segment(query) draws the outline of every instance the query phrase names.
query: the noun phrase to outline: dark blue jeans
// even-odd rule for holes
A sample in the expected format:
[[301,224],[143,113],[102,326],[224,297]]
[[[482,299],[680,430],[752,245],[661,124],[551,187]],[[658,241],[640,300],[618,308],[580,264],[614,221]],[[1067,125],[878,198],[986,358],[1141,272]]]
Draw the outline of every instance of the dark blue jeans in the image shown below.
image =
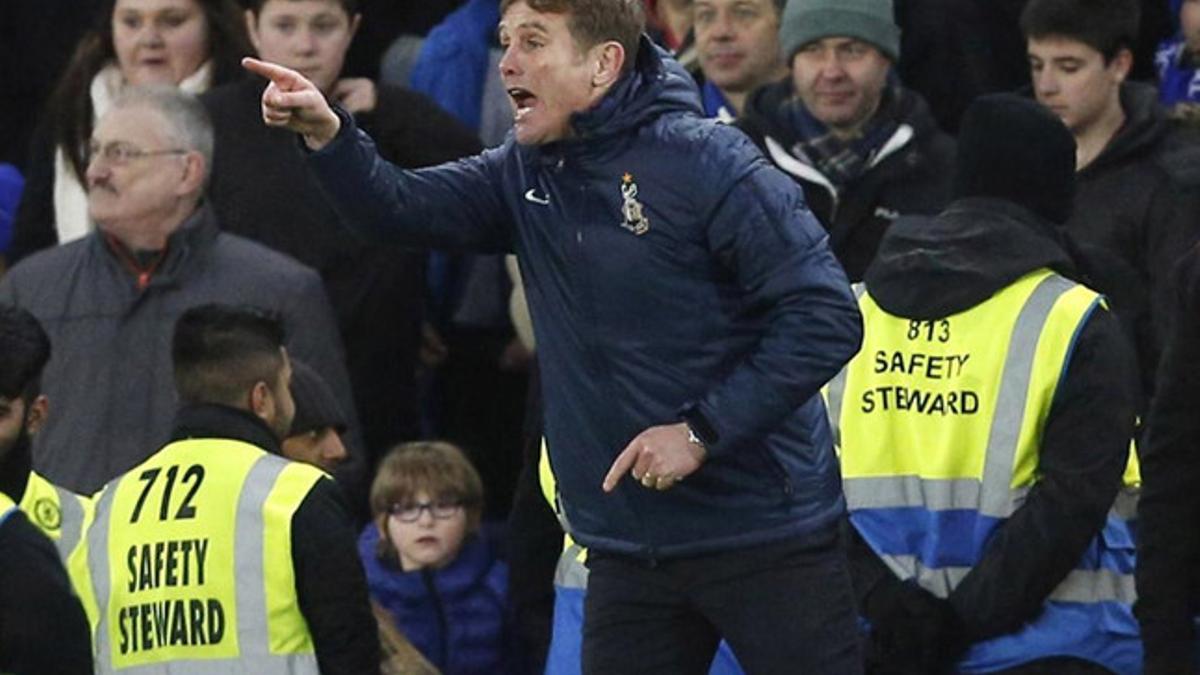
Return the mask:
[[853,594],[843,549],[832,531],[824,540],[787,541],[734,551],[650,563],[633,557],[594,552],[590,553],[583,642],[583,675],[641,674],[706,674],[720,638],[725,638],[748,675],[857,675],[863,671]]

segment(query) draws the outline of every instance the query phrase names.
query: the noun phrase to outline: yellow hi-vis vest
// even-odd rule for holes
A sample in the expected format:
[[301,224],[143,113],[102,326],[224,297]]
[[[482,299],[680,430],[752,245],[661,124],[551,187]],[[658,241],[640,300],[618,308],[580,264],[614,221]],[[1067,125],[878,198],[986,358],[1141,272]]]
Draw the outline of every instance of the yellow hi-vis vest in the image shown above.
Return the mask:
[[16,503],[4,493],[0,492],[0,525],[17,509]]
[[85,521],[89,519],[92,506],[90,499],[55,485],[32,470],[19,506],[35,526],[43,532],[55,545],[65,566],[72,551],[79,544]]
[[323,474],[315,467],[282,459],[248,443],[225,439],[189,439],[169,444],[140,465],[107,485],[96,497],[94,520],[70,560],[71,572],[91,621],[97,673],[207,673],[259,675],[318,673],[311,635],[298,605],[291,549],[291,524],[294,513]]
[[[587,549],[575,542],[569,533],[565,532],[563,549],[556,567],[554,582],[555,586],[562,588],[586,589],[588,573],[586,565]],[[539,483],[544,497],[560,518],[560,522],[566,531],[566,524],[561,517],[561,511],[558,506],[556,479],[549,461],[548,449],[543,437],[540,446],[538,470]]]
[[[865,330],[862,350],[831,383],[827,393],[851,521],[869,545],[899,578],[913,580],[939,597],[947,597],[984,554],[991,536],[1023,502],[1037,475],[1042,434],[1055,392],[1081,328],[1103,301],[1095,292],[1044,269],[1023,277],[975,307],[941,320],[915,321],[887,314],[867,294],[859,295]],[[974,645],[958,665],[959,672],[990,672],[1049,656],[1073,656],[1101,664],[1118,673],[1140,672],[1141,647],[1132,613],[1134,546],[1129,524],[1133,508],[1130,491],[1117,500],[1105,526],[1074,569],[1052,593],[1038,617],[1016,632]],[[1127,478],[1137,479],[1134,464]]]

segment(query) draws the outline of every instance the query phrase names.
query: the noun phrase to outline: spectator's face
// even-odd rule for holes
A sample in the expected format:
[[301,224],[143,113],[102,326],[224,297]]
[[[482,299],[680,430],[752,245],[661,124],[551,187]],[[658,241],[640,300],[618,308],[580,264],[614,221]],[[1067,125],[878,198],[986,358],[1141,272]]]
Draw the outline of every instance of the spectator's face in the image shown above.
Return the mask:
[[844,37],[827,37],[805,45],[794,56],[791,66],[794,88],[808,110],[815,117],[836,132],[846,134],[857,132],[865,124],[878,108],[886,83],[891,62],[875,47],[860,40]]
[[194,180],[189,180],[189,154],[199,156],[180,148],[167,132],[167,125],[158,112],[144,105],[114,109],[101,118],[94,131],[90,145],[89,160],[86,174],[89,212],[93,220],[104,229],[119,236],[129,228],[135,229],[146,223],[157,225],[164,223],[179,213],[185,199],[193,199],[197,186]]
[[706,79],[723,91],[748,92],[767,81],[780,69],[778,34],[780,17],[773,0],[697,0],[694,5],[694,29],[700,66]]
[[285,457],[292,460],[310,464],[330,473],[347,457],[347,451],[337,430],[331,427],[323,428],[289,436],[283,441],[282,450]]
[[1194,53],[1200,53],[1200,0],[1183,0],[1179,17],[1182,31],[1188,50]]
[[297,70],[324,92],[329,92],[340,75],[346,53],[359,24],[360,15],[348,16],[340,3],[335,0],[268,0],[263,5],[257,18],[250,10],[245,13],[250,38],[260,58]]
[[116,0],[112,17],[113,43],[119,67],[126,82],[133,85],[153,83],[177,84],[196,72],[209,57],[208,26],[205,14],[195,0]]
[[1123,50],[1107,64],[1099,51],[1080,41],[1064,37],[1051,36],[1042,38],[1031,38],[1026,42],[1034,91],[1038,101],[1058,116],[1077,137],[1090,128],[1115,106],[1119,106],[1119,89],[1127,74],[1131,60],[1128,50]]
[[0,396],[0,461],[4,460],[10,452],[21,444],[28,443],[41,426],[46,417],[48,405],[46,396],[37,396],[28,406],[20,396],[10,399]]
[[[458,554],[466,534],[467,517],[464,506],[451,507],[452,502],[442,499],[434,499],[424,490],[417,492],[412,499],[400,507],[418,507],[419,511],[415,521],[407,522],[398,514],[387,514],[385,523],[390,541],[395,546],[403,571],[410,571],[428,568],[438,569],[453,561]],[[439,512],[439,501],[443,504]]]
[[510,96],[514,111],[514,131],[518,142],[525,145],[550,143],[567,137],[570,133],[570,118],[572,114],[586,110],[594,103],[594,49],[582,51],[567,28],[568,14],[534,12],[525,2],[516,2],[506,10],[499,27],[499,35],[504,54],[499,64],[502,80]]
[[10,450],[16,445],[25,428],[25,415],[26,407],[23,399],[19,396],[11,399],[0,397],[0,459],[5,458]]

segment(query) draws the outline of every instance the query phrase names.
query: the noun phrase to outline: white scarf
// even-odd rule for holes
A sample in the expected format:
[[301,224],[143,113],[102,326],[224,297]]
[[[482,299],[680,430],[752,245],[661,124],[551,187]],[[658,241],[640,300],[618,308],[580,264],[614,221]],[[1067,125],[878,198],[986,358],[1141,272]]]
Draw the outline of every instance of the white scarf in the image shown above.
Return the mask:
[[[84,237],[95,228],[89,216],[86,191],[77,178],[62,146],[56,148],[54,186],[53,194],[55,225],[60,244]],[[93,109],[93,123],[108,112],[117,96],[126,85],[116,63],[110,63],[96,74],[91,83],[90,93]],[[212,62],[207,60],[196,72],[180,82],[179,87],[182,91],[196,95],[208,90],[211,82]]]

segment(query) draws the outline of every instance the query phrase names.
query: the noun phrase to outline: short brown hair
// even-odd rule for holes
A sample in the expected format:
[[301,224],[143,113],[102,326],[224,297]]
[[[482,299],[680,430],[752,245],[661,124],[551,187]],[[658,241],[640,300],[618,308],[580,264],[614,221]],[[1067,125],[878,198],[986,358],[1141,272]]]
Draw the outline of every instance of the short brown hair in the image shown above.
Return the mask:
[[483,502],[483,487],[479,474],[459,447],[444,441],[419,441],[400,444],[392,449],[381,462],[371,487],[369,498],[372,515],[380,533],[378,552],[381,558],[391,561],[396,554],[386,524],[389,506],[411,500],[423,490],[434,500],[452,499],[461,501],[466,515],[466,534],[476,532],[481,521]]
[[645,29],[643,0],[502,0],[500,8],[502,16],[514,3],[523,1],[534,11],[543,13],[568,14],[568,28],[580,48],[585,50],[606,41],[616,41],[624,48],[625,60],[622,70],[627,71],[632,68],[638,54],[640,37]]

